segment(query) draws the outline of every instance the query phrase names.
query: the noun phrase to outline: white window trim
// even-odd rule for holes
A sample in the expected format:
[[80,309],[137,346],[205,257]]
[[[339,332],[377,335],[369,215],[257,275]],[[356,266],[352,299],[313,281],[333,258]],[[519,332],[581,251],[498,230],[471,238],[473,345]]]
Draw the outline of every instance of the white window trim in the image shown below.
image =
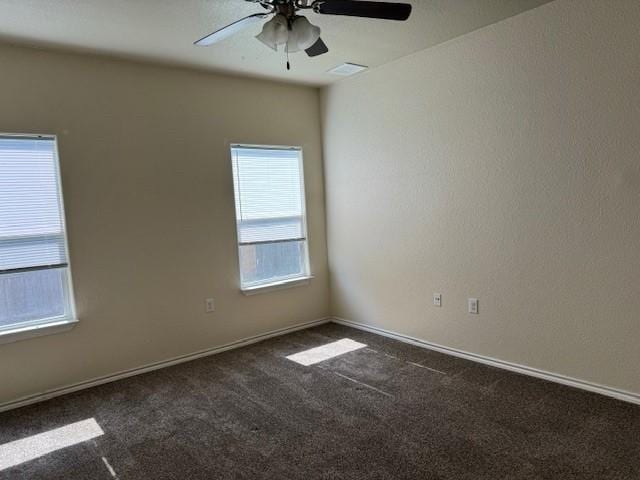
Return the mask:
[[42,336],[56,334],[66,332],[72,329],[78,324],[78,320],[74,318],[59,317],[55,320],[49,319],[44,324],[42,320],[37,323],[25,324],[20,325],[0,331],[0,344],[5,344]]
[[[299,152],[299,161],[300,167],[303,226],[306,245],[305,246],[305,252],[304,265],[305,271],[302,275],[298,276],[248,285],[242,285],[242,275],[240,271],[240,242],[238,230],[236,224],[236,237],[238,268],[240,284],[240,291],[247,296],[289,288],[308,285],[310,281],[314,276],[311,270],[310,253],[310,241],[307,223],[307,209],[306,186],[304,168],[304,152],[302,146],[256,144],[236,142],[228,142],[227,147],[230,154],[233,166],[233,148],[240,148],[263,149],[271,150],[275,149],[290,150],[295,150]],[[237,223],[237,213],[233,213],[235,217]],[[234,198],[235,196],[235,182],[234,184]]]
[[60,166],[57,135],[32,133],[28,134],[6,133],[0,132],[0,137],[29,138],[50,139],[54,140],[55,171],[58,188],[58,203],[62,213],[61,220],[64,233],[64,244],[67,262],[66,269],[65,295],[67,299],[69,312],[63,316],[33,320],[33,321],[7,325],[0,329],[0,345],[42,336],[66,332],[74,328],[79,321],[76,315],[75,299],[71,269],[71,262],[68,245],[68,235],[66,223],[66,216],[63,193],[63,189]]
[[265,284],[260,284],[253,286],[249,286],[241,288],[242,294],[249,296],[274,291],[308,285],[315,276],[309,275],[302,277],[298,277]]

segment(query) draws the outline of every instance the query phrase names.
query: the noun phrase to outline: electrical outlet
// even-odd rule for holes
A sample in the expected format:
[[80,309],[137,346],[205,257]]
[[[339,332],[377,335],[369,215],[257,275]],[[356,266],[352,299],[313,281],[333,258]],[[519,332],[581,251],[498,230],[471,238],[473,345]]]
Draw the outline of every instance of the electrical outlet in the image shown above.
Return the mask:
[[479,302],[477,298],[469,298],[468,301],[468,312],[471,314],[479,314]]
[[441,307],[442,303],[442,297],[440,293],[434,293],[433,298],[433,305],[437,307]]
[[213,298],[209,298],[205,300],[205,312],[208,313],[214,312],[215,308],[215,302]]

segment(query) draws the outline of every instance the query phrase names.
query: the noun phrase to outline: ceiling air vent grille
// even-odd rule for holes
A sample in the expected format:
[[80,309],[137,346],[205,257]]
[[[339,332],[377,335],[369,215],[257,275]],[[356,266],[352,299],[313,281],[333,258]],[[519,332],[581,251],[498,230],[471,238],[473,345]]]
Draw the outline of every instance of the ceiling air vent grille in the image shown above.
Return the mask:
[[350,63],[344,63],[328,71],[328,73],[341,76],[350,76],[368,69],[369,67]]

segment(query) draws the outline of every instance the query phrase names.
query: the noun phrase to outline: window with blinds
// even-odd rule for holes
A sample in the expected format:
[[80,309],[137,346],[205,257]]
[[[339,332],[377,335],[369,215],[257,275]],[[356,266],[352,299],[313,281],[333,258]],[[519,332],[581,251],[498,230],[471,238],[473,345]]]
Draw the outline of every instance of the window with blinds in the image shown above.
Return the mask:
[[264,147],[233,145],[231,149],[235,197],[240,266],[241,286],[244,289],[309,277],[302,152],[299,148]]
[[58,169],[57,149],[55,137],[35,136],[14,136],[0,135],[0,332],[30,325],[61,321],[73,318],[70,282],[62,201]]

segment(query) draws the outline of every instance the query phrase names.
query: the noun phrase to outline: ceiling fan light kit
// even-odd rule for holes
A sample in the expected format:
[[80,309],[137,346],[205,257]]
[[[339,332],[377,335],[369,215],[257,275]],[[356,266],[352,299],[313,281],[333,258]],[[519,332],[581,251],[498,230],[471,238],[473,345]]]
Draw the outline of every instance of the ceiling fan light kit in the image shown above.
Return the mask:
[[320,37],[321,32],[320,28],[314,25],[305,17],[297,14],[301,10],[311,10],[317,14],[336,15],[403,21],[409,18],[412,8],[410,4],[359,0],[244,0],[259,5],[269,11],[251,15],[239,20],[196,41],[194,45],[207,46],[219,42],[244,29],[273,15],[264,25],[262,31],[256,37],[260,42],[277,52],[279,45],[284,45],[286,54],[305,51],[309,57],[315,57],[327,53],[329,49]]
[[320,37],[321,32],[320,28],[310,23],[306,17],[302,16],[297,16],[292,22],[291,29],[289,33],[289,38],[287,44],[287,51],[291,53],[306,50],[315,44]]
[[276,52],[279,45],[287,43],[289,35],[288,26],[288,22],[285,16],[281,14],[277,14],[272,19],[265,23],[261,33],[256,36],[257,39]]
[[277,14],[272,19],[265,23],[261,33],[256,36],[257,39],[270,48],[277,51],[279,45],[285,45],[287,53],[293,53],[308,49],[316,43],[320,37],[321,32],[320,28],[310,23],[306,17],[298,16],[289,21],[283,14]]

